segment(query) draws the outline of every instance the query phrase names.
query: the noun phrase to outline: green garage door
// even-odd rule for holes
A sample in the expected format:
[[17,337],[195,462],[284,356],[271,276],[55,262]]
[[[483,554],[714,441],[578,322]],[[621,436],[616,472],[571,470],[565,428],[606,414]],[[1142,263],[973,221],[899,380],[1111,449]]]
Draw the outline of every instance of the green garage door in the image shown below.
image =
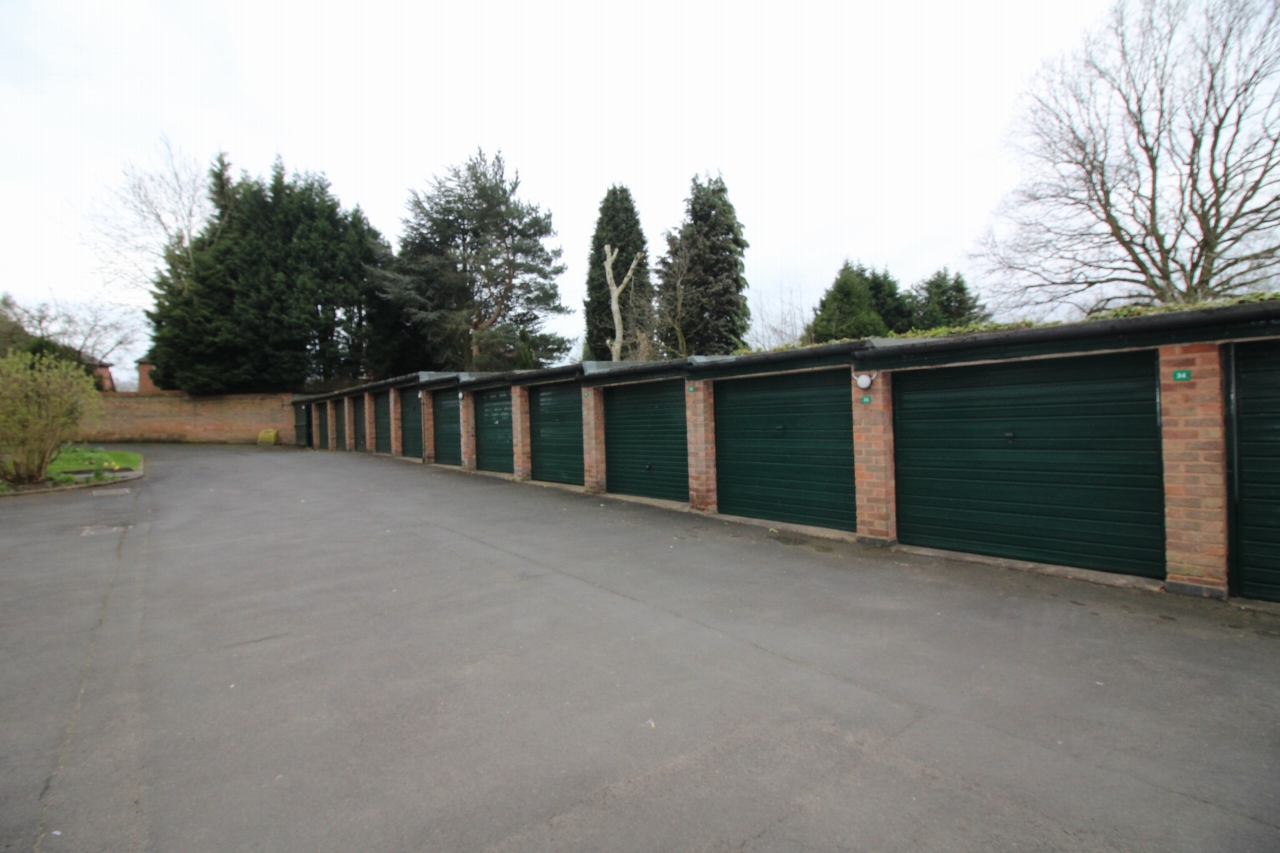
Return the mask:
[[510,388],[479,392],[475,394],[476,444],[476,465],[478,470],[509,473],[513,473],[513,450]]
[[422,424],[422,406],[420,393],[416,387],[399,389],[399,397],[402,444],[402,456],[423,459]]
[[1280,602],[1280,340],[1236,345],[1235,366],[1236,398],[1235,432],[1236,470],[1234,479],[1235,517],[1233,544],[1236,594],[1247,597]]
[[682,501],[688,501],[688,456],[684,381],[664,381],[606,388],[604,395],[606,445],[606,487],[608,492]]
[[533,387],[528,389],[532,462],[532,478],[536,480],[582,485],[584,481],[582,391],[580,385],[575,383]]
[[303,447],[310,446],[310,407],[303,404],[295,404],[295,445]]
[[718,505],[721,513],[856,531],[851,371],[839,370],[724,381],[714,383]]
[[355,450],[363,452],[367,450],[366,436],[365,403],[363,395],[350,398],[353,409]]
[[1161,438],[1158,414],[1156,353],[1133,353],[902,372],[893,374],[898,528],[901,543],[1160,578],[1165,576]]
[[391,454],[391,427],[390,394],[389,390],[374,394],[375,436],[375,452],[380,453]]
[[335,408],[335,429],[337,449],[343,451],[347,449],[346,411],[345,410],[344,400],[334,400],[332,404]]
[[321,449],[329,449],[329,415],[327,403],[321,403],[316,406],[316,416],[318,420],[318,430],[319,442],[318,447]]
[[434,392],[433,396],[434,452],[435,462],[439,464],[461,465],[461,443],[460,410],[457,390],[443,390]]

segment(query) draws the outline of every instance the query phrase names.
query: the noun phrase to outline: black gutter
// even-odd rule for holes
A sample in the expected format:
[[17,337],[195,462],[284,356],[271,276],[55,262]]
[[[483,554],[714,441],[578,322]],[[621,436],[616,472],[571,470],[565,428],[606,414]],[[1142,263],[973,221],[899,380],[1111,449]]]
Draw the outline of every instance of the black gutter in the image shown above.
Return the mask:
[[430,382],[436,375],[429,372],[419,372],[358,385],[334,391],[311,395],[303,395],[295,394],[290,401],[294,404],[307,404],[352,396],[367,392],[381,390],[387,388],[411,385],[417,387],[425,382]]

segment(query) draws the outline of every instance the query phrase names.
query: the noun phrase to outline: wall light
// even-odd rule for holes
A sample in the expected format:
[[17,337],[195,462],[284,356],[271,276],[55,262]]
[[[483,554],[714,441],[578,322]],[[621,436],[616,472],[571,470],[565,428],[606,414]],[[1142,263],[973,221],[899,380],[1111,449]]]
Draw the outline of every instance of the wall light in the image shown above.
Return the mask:
[[856,383],[859,388],[865,390],[871,387],[874,379],[878,372],[877,373],[856,375]]

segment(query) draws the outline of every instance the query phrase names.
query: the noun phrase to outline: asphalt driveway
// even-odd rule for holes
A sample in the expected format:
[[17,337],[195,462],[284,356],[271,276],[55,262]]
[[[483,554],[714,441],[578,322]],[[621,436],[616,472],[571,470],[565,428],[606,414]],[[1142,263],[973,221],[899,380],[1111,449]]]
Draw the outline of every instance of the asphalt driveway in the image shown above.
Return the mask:
[[710,518],[362,455],[280,449],[148,446],[147,478],[116,494],[69,493],[0,500],[0,849],[56,851],[631,851],[724,850],[991,851],[1280,851],[1280,617],[1208,602],[791,536]]

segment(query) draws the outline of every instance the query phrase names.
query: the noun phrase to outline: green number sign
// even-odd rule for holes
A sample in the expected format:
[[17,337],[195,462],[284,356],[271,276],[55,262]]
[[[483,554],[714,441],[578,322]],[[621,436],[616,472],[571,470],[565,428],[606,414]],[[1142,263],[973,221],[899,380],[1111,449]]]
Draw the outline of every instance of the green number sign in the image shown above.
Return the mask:
[[1189,381],[1191,378],[1191,370],[1175,370],[1173,373],[1173,381]]

